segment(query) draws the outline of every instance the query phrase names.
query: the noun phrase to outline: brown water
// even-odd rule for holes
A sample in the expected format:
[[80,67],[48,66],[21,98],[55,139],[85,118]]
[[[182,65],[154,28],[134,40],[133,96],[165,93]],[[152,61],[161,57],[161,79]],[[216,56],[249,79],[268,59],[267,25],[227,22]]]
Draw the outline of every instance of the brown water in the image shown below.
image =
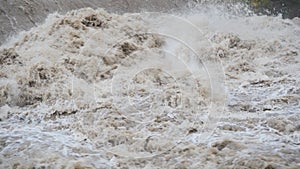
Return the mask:
[[299,74],[300,31],[298,18],[284,20],[279,17],[249,15],[252,11],[240,4],[229,10],[223,6],[209,6],[196,8],[192,11],[172,14],[154,13],[136,13],[120,15],[112,14],[100,9],[96,10],[88,8],[69,12],[65,15],[53,14],[42,24],[18,35],[1,47],[0,88],[1,121],[0,140],[0,168],[237,168],[300,168],[300,142],[299,103],[300,99]]

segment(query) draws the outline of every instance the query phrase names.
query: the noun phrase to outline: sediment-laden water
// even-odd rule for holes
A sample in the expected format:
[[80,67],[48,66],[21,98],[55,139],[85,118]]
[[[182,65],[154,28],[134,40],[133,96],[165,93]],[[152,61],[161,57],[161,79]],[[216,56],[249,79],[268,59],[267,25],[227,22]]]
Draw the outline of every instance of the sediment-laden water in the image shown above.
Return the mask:
[[171,14],[157,13],[135,13],[119,15],[106,12],[102,9],[87,8],[71,11],[64,15],[50,14],[44,23],[16,36],[1,47],[0,68],[0,168],[266,168],[300,168],[300,162],[300,84],[300,22],[299,18],[289,19],[270,16],[257,16],[244,5],[233,6],[229,9],[222,6],[208,6],[196,8],[192,11]]

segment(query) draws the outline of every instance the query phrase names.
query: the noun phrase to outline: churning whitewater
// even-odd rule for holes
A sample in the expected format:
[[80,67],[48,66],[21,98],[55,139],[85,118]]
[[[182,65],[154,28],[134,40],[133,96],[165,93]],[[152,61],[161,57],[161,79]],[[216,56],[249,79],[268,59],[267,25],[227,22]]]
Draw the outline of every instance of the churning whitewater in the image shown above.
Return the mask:
[[0,48],[0,168],[265,168],[300,168],[300,62],[300,19],[283,19],[279,16],[258,16],[246,10],[242,12],[231,11],[225,8],[206,6],[187,13],[168,14],[158,13],[140,13],[119,15],[108,13],[102,9],[87,8],[71,11],[64,15],[56,13],[49,15],[44,23],[27,31],[20,33]]

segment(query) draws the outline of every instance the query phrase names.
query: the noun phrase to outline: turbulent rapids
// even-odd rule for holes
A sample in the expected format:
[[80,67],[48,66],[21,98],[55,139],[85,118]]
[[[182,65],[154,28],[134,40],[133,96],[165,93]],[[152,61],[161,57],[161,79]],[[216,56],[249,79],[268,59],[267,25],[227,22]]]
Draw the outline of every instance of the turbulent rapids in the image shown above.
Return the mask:
[[300,168],[300,28],[300,18],[288,19],[271,16],[257,16],[243,6],[236,6],[231,9],[220,6],[208,6],[185,12],[168,14],[160,13],[130,13],[121,15],[109,13],[102,9],[85,8],[71,11],[64,15],[56,13],[49,15],[45,22],[29,30],[20,33],[0,47],[0,168],[266,168]]

